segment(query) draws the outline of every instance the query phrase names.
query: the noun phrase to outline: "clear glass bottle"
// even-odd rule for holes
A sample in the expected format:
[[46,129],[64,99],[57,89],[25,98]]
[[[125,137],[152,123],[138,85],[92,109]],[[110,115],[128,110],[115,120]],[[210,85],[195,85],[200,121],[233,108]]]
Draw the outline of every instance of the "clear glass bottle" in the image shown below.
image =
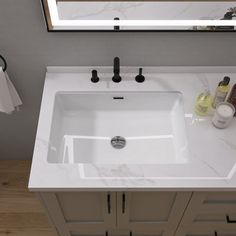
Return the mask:
[[200,94],[199,95],[197,98],[197,99],[195,107],[195,112],[197,115],[204,116],[208,115],[209,111],[210,107],[211,109],[212,101],[212,97],[209,90],[206,90]]

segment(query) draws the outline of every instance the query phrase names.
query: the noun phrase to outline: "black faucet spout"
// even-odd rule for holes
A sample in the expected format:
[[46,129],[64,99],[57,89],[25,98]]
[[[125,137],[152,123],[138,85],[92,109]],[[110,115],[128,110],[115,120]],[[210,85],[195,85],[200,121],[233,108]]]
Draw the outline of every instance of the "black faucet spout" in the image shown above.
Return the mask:
[[113,79],[112,77],[113,82],[118,83],[121,81],[120,72],[120,61],[119,57],[115,57],[114,59],[113,70],[114,74]]
[[114,70],[113,68],[114,74],[120,74],[120,61],[119,57],[115,57],[114,60]]

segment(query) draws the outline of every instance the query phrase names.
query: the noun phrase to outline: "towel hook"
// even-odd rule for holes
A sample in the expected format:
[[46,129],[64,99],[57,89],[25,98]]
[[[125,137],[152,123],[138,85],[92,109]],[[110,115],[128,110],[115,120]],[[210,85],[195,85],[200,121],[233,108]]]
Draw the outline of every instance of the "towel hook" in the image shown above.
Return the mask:
[[1,61],[2,60],[4,64],[3,67],[3,71],[5,72],[7,68],[7,63],[5,59],[1,54],[0,57]]

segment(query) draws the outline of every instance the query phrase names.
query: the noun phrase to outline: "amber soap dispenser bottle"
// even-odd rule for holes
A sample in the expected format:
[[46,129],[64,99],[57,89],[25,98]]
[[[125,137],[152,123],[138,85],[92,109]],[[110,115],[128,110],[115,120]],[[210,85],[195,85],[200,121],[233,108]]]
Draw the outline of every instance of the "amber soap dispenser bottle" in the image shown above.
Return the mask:
[[[233,85],[235,86],[233,86],[227,101],[232,104],[235,108],[236,110],[236,84]],[[236,111],[234,115],[235,117],[236,115]]]

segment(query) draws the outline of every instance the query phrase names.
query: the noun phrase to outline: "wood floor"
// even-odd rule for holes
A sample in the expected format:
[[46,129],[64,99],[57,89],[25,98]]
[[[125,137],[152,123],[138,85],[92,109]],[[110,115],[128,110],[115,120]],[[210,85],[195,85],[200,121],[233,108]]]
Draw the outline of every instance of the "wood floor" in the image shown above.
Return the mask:
[[30,169],[31,161],[0,161],[0,236],[56,236],[56,234],[48,222],[48,220],[40,203],[33,193],[30,193],[27,188]]

